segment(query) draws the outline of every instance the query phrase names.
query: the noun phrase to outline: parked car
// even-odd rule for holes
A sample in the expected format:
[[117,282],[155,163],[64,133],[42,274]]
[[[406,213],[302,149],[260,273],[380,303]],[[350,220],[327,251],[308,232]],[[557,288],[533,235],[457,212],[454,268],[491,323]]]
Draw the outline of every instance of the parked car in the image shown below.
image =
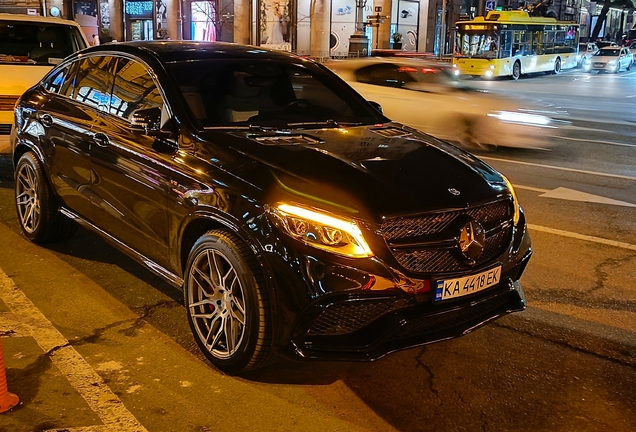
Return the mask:
[[593,57],[591,65],[590,72],[595,71],[617,73],[623,69],[629,71],[634,63],[634,59],[633,55],[628,48],[622,47],[603,47]]
[[499,317],[525,308],[525,298],[519,281],[532,253],[524,215],[509,180],[473,155],[387,118],[324,66],[295,55],[235,44],[156,40],[91,47],[66,59],[23,95],[17,103],[12,144],[18,219],[25,237],[38,244],[71,237],[77,223],[93,231],[183,291],[186,314],[198,345],[212,363],[229,374],[265,366],[278,356],[340,360],[375,360],[391,352],[463,335]]
[[13,109],[18,98],[24,91],[38,82],[51,68],[65,57],[88,46],[86,39],[79,25],[75,22],[56,18],[0,13],[0,82],[0,154],[6,154],[10,153],[9,140],[10,131],[13,120]]
[[587,70],[590,66],[590,61],[592,57],[599,49],[595,42],[583,42],[579,44],[579,53],[577,59],[577,67],[581,67]]
[[488,92],[475,90],[458,79],[457,70],[444,63],[431,62],[417,59],[383,58],[367,58],[333,61],[325,64],[367,99],[379,103],[388,117],[440,138],[458,143],[464,147],[472,149],[493,146],[543,148],[550,146],[548,135],[553,134],[557,124],[554,120],[530,107],[525,108],[514,99],[501,97]]

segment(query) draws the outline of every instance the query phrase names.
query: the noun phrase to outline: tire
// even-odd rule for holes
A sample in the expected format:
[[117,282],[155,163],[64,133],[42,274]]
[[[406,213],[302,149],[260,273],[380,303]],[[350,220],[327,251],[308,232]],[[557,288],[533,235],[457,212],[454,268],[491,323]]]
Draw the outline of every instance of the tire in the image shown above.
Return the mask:
[[627,67],[626,70],[629,71],[630,71],[633,64],[633,62],[630,62]]
[[458,123],[460,126],[460,134],[458,141],[461,147],[470,150],[492,150],[492,146],[481,142],[480,135],[478,128],[478,121],[464,116]]
[[558,57],[555,61],[554,68],[552,72],[554,74],[559,74],[561,71],[561,59],[559,58]]
[[511,77],[513,80],[517,80],[520,78],[521,74],[521,65],[519,61],[516,61],[513,66]]
[[25,236],[34,243],[44,243],[64,240],[72,236],[77,231],[77,224],[60,213],[41,163],[32,152],[27,152],[21,156],[16,165],[14,183],[16,206],[18,221]]
[[251,249],[235,235],[221,230],[214,230],[206,233],[194,244],[187,261],[184,285],[184,301],[191,330],[199,347],[210,362],[223,372],[232,374],[264,367],[273,361],[271,329],[271,316],[268,296],[263,278]]

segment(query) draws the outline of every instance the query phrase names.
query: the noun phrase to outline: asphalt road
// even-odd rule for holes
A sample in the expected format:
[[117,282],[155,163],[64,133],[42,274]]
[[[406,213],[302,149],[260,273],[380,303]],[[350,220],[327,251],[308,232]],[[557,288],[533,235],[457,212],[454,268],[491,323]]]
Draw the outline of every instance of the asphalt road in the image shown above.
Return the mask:
[[[225,376],[210,366],[198,351],[188,328],[180,293],[83,229],[72,240],[42,248],[28,242],[20,234],[14,210],[10,164],[0,156],[0,323],[9,389],[21,397],[22,405],[0,416],[0,431],[68,430],[73,431],[195,431],[230,430],[411,431],[418,430],[473,431],[636,430],[636,156],[633,127],[628,117],[589,118],[586,108],[593,105],[601,112],[628,104],[631,94],[636,94],[636,77],[623,73],[618,76],[586,76],[576,71],[559,75],[479,83],[501,92],[513,87],[517,96],[548,104],[573,124],[559,131],[551,151],[501,150],[479,154],[513,181],[528,218],[535,253],[522,280],[529,302],[528,310],[502,319],[462,338],[389,355],[375,363],[280,362],[268,368],[238,377]],[[568,89],[587,77],[586,91],[604,98],[572,98]],[[608,80],[621,81],[623,89],[605,97]]]

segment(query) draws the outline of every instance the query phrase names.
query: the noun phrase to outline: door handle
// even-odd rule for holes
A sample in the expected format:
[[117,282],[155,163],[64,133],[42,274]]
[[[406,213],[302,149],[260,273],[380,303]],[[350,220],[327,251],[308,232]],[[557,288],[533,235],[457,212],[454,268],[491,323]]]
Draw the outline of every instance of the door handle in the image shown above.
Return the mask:
[[44,114],[40,116],[39,117],[40,122],[43,126],[48,127],[52,126],[54,122],[53,123],[53,118],[48,114]]
[[105,147],[109,145],[109,138],[103,133],[99,132],[94,134],[93,139],[94,141],[98,146]]

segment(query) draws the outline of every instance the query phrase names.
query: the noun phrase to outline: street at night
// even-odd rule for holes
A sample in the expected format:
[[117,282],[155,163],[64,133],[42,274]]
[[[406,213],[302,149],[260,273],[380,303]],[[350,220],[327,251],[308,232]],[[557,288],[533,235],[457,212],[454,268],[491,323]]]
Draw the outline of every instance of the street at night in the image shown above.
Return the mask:
[[528,301],[527,309],[502,318],[463,337],[389,354],[375,362],[279,361],[268,367],[232,376],[221,373],[200,353],[189,327],[181,292],[83,228],[69,240],[40,246],[31,243],[22,235],[15,207],[13,171],[9,155],[0,155],[0,328],[9,390],[20,397],[20,405],[0,416],[0,431],[153,431],[274,430],[341,431],[565,431],[636,430],[636,178],[636,71],[597,75],[574,69],[555,75],[538,74],[514,80],[470,81],[471,85],[538,105],[564,122],[550,137],[545,150],[504,148],[473,151],[476,155],[509,178],[525,211],[534,253],[521,280]]

